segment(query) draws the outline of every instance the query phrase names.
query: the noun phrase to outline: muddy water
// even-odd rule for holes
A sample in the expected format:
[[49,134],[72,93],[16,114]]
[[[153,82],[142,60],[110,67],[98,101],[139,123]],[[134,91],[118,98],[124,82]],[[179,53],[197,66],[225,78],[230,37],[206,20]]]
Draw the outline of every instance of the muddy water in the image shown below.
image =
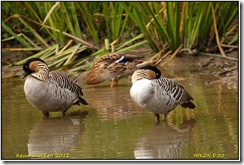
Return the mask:
[[35,109],[26,101],[23,90],[23,80],[19,78],[7,79],[2,79],[2,159],[237,159],[239,154],[238,141],[238,128],[239,124],[238,119],[238,91],[229,89],[224,86],[218,81],[214,82],[209,81],[211,78],[201,75],[184,77],[176,77],[176,80],[184,86],[194,98],[194,102],[197,108],[193,111],[178,107],[168,115],[167,122],[155,126],[153,114],[136,106],[132,101],[129,95],[130,84],[127,79],[120,81],[120,86],[112,89],[109,86],[109,82],[101,84],[97,86],[84,86],[82,90],[89,106],[74,106],[68,110],[67,117],[63,118],[61,113],[52,113],[50,118],[43,118],[41,112]]

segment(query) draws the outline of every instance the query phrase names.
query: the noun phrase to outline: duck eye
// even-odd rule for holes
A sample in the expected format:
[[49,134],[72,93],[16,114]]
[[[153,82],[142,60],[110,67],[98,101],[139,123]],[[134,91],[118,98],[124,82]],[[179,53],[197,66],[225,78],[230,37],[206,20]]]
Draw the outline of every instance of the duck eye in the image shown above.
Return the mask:
[[24,72],[25,71],[29,70],[29,66],[28,65],[24,65],[23,68]]

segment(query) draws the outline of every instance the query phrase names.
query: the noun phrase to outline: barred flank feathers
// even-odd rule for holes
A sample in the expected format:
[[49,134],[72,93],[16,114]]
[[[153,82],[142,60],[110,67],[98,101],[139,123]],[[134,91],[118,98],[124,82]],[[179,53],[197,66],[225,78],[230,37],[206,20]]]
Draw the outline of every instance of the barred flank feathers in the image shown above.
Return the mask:
[[68,89],[69,90],[74,93],[76,92],[78,95],[79,96],[78,99],[74,104],[76,105],[80,105],[80,103],[85,104],[83,105],[88,105],[88,103],[81,97],[80,96],[83,96],[82,90],[81,89],[77,84],[73,83],[73,81],[69,79],[67,75],[61,72],[57,71],[53,71],[51,72],[50,72],[49,76],[49,80],[56,83],[62,88]]
[[81,88],[76,84],[71,81],[68,77],[68,76],[61,72],[57,71],[53,71],[49,73],[49,80],[56,83],[62,88],[64,88],[70,90],[71,92],[75,92],[78,93],[79,96],[83,96],[83,94]]
[[179,103],[183,96],[188,101],[180,105],[183,106],[181,107],[193,109],[197,107],[189,100],[193,100],[193,99],[184,88],[184,87],[179,84],[178,84],[174,81],[164,77],[159,77],[161,78],[157,79],[157,83],[158,83],[160,87],[164,88],[165,91],[178,101],[179,101]]

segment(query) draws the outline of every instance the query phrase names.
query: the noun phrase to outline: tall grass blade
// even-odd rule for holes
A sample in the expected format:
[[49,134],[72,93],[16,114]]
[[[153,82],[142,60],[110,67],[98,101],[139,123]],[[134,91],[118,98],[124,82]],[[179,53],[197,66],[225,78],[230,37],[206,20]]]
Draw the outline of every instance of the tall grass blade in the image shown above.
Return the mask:
[[31,48],[30,44],[24,40],[24,39],[19,36],[13,31],[12,30],[11,28],[7,26],[3,21],[2,23],[2,27],[11,35],[24,46],[28,48]]

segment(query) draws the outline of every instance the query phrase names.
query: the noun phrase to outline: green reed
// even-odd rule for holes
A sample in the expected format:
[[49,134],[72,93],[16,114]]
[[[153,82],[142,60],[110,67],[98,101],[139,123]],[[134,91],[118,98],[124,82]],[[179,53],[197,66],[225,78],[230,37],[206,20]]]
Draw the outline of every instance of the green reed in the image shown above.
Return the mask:
[[[107,52],[125,52],[143,45],[148,44],[155,53],[155,57],[161,54],[171,54],[170,61],[178,54],[185,52],[192,54],[201,52],[205,52],[211,48],[225,46],[229,47],[238,45],[238,2],[26,2],[22,3],[18,2],[2,2],[2,42],[7,42],[14,39],[19,42],[23,49],[32,51],[34,50],[39,51],[43,49],[47,49],[53,45],[59,45],[57,51],[64,48],[69,49],[78,44],[79,48],[73,50],[91,50],[91,56],[100,55]],[[80,62],[87,59],[80,60],[80,56],[68,54],[72,57],[63,58],[63,63],[67,64],[67,59],[69,62],[74,61],[80,64]],[[109,47],[105,50],[105,39],[109,40]],[[3,47],[3,51],[11,51],[11,48],[5,49]],[[212,50],[216,53],[216,48]],[[59,57],[57,54],[52,55]],[[161,58],[157,63],[163,59]],[[72,42],[72,44],[67,43]]]
[[[216,46],[217,40],[221,40],[220,44],[225,44],[229,45],[234,43],[238,44],[238,33],[237,31],[238,21],[234,22],[238,15],[238,2],[139,2],[120,2],[121,6],[126,10],[130,17],[137,25],[145,36],[148,41],[151,48],[155,52],[161,52],[166,47],[170,48],[164,50],[163,55],[170,51],[170,52],[178,54],[182,52],[186,52],[190,54],[195,54],[199,52],[204,52],[210,48]],[[213,16],[216,20],[217,27],[214,27]],[[215,30],[217,28],[218,35],[216,35]],[[212,50],[216,52],[216,49]],[[214,14],[212,9],[214,9]]]

